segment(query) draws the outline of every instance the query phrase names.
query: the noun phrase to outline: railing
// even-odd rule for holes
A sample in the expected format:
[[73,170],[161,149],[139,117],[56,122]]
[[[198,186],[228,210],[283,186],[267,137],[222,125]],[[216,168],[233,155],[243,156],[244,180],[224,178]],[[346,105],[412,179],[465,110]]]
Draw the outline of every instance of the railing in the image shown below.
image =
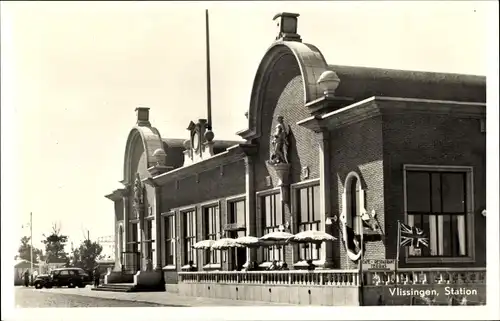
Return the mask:
[[[357,270],[317,270],[313,271],[297,270],[289,270],[285,271],[215,271],[193,272],[178,272],[179,283],[211,283],[234,284],[245,284],[300,285],[346,286],[359,286],[360,276]],[[486,268],[423,268],[421,269],[402,269],[395,272],[363,272],[364,285],[369,286],[398,285],[455,284],[486,284]]]
[[402,269],[395,272],[373,272],[365,273],[365,285],[410,285],[443,284],[486,284],[486,268],[423,268],[421,269]]
[[179,283],[212,283],[260,285],[258,284],[279,285],[313,285],[336,286],[346,286],[355,287],[359,285],[359,276],[357,270],[319,270],[313,271],[298,270],[286,271],[218,271],[196,272],[179,272]]

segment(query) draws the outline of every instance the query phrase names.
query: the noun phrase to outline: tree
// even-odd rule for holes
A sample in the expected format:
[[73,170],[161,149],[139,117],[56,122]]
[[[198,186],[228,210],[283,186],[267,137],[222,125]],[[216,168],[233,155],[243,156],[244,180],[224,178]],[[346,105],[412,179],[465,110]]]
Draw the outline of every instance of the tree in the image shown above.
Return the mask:
[[55,224],[54,223],[52,232],[49,236],[43,235],[46,238],[42,241],[45,245],[46,260],[49,262],[59,262],[63,260],[69,261],[68,256],[64,249],[68,238],[66,235],[62,235],[60,231],[60,227]]
[[96,264],[96,260],[99,258],[103,248],[98,242],[93,242],[89,239],[85,239],[79,247],[73,250],[72,257],[72,265],[78,267],[88,270],[92,270]]
[[[18,254],[17,258],[22,259],[29,261],[31,260],[31,250],[30,237],[24,236],[20,239],[21,243],[18,249]],[[33,263],[38,263],[39,260],[42,256],[42,250],[37,248],[33,248]]]

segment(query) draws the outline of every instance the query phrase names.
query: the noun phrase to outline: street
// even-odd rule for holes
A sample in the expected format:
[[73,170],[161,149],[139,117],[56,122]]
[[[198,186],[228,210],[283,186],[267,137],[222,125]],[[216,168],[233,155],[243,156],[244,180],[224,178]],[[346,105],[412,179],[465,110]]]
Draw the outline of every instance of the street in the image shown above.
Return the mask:
[[15,287],[15,306],[22,308],[59,307],[142,307],[161,307],[166,305],[143,302],[139,302],[90,297],[78,295],[65,294],[61,291],[56,291],[52,293],[49,291],[41,291],[37,290],[32,287],[28,288],[22,287]]

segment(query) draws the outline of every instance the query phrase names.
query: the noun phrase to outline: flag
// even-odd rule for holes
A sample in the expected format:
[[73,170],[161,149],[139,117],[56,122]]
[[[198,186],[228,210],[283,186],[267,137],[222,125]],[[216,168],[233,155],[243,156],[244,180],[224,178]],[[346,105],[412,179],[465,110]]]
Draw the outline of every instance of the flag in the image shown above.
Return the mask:
[[428,247],[428,239],[425,234],[423,230],[414,226],[410,226],[406,224],[400,223],[400,246],[412,246],[415,248],[420,248],[421,245]]
[[360,235],[357,235],[354,230],[350,227],[346,225],[345,226],[345,232],[346,234],[344,239],[346,250],[354,254],[358,254],[360,252],[361,248],[361,244]]

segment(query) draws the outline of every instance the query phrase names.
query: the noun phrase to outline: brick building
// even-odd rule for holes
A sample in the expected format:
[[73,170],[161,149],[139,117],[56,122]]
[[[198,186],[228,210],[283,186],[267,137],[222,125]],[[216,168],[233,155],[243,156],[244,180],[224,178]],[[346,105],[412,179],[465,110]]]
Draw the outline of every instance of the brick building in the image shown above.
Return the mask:
[[[211,129],[203,119],[189,124],[187,139],[164,139],[150,121],[148,108],[137,108],[137,123],[130,132],[125,148],[123,187],[106,196],[115,203],[116,270],[159,272],[167,284],[177,283],[179,273],[192,261],[198,271],[240,269],[244,263],[255,261],[263,267],[273,260],[286,262],[293,270],[310,257],[318,268],[350,269],[355,267],[360,256],[346,250],[342,226],[350,227],[359,235],[359,220],[363,220],[365,259],[394,259],[397,251],[397,220],[422,228],[429,235],[429,249],[402,249],[399,267],[486,267],[485,219],[482,214],[486,201],[486,140],[485,135],[486,97],[486,79],[480,76],[393,70],[335,65],[328,64],[318,48],[303,42],[297,32],[297,15],[284,13],[275,17],[279,22],[279,35],[264,54],[255,76],[248,112],[248,128],[239,132],[240,142],[216,141]],[[210,252],[193,250],[191,246],[197,241],[246,235],[259,237],[271,231],[284,230],[293,233],[310,229],[324,230],[338,239],[320,246],[292,245],[281,248],[244,249]],[[284,140],[273,140],[275,134]]]

